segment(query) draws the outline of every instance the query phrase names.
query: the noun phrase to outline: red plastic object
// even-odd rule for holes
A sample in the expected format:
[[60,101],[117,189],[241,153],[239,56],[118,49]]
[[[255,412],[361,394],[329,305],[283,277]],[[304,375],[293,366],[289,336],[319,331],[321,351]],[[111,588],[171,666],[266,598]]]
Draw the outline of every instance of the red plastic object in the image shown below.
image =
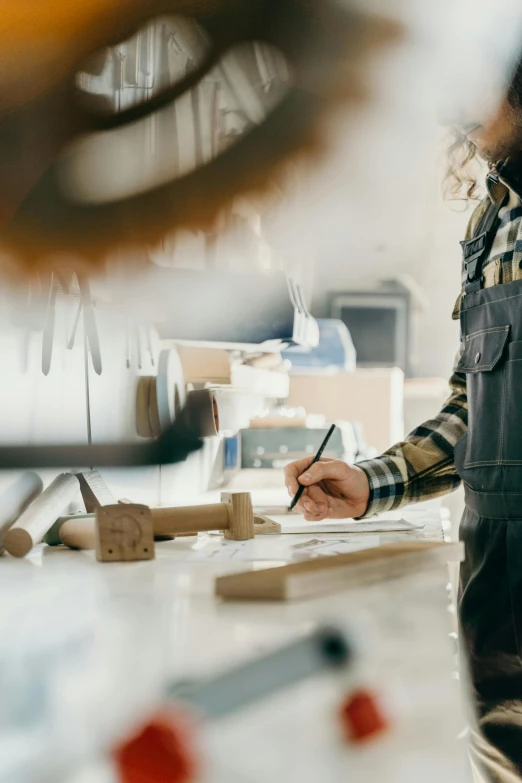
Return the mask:
[[347,700],[341,705],[340,714],[343,731],[347,740],[354,742],[360,742],[370,739],[388,728],[388,721],[375,695],[370,691],[361,689],[351,694]]
[[119,783],[189,783],[195,779],[198,765],[190,728],[186,720],[180,715],[166,711],[157,714],[131,737],[114,749],[113,754],[118,773]]

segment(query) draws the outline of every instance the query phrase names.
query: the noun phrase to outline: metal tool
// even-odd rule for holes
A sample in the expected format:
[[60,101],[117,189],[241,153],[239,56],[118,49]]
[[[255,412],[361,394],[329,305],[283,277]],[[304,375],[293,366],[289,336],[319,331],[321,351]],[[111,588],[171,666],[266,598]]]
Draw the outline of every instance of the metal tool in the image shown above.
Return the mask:
[[353,651],[345,634],[339,628],[326,626],[315,630],[307,636],[291,643],[271,653],[262,656],[215,677],[198,683],[173,685],[169,691],[169,696],[204,711],[207,717],[212,718],[222,717],[246,706],[251,703],[267,697],[281,689],[328,669],[339,670],[349,665],[353,658]]

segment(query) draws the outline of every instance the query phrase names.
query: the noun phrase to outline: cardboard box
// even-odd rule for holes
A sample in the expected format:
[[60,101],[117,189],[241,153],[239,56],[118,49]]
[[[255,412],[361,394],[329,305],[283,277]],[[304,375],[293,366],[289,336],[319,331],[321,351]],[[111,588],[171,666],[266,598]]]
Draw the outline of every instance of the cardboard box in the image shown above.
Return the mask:
[[404,374],[400,368],[380,368],[378,369],[359,369],[352,373],[340,372],[335,374],[295,375],[290,376],[290,394],[286,404],[290,406],[303,406],[308,414],[323,414],[331,421],[344,420],[360,422],[363,427],[365,439],[369,447],[374,447],[380,453],[404,437],[404,414],[403,410],[404,390]]

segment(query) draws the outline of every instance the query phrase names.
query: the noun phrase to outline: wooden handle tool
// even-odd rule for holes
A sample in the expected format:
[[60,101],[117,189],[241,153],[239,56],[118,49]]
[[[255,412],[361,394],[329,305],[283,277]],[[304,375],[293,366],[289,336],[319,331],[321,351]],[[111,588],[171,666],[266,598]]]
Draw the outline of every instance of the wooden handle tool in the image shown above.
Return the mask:
[[[266,518],[253,516],[250,493],[222,493],[222,503],[181,507],[150,509],[154,536],[167,536],[172,537],[216,530],[222,530],[226,538],[234,540],[247,540],[253,538],[256,533],[280,533],[280,525]],[[96,521],[93,515],[80,515],[76,517],[65,517],[54,524],[52,540],[47,536],[48,543],[56,544],[57,535],[63,544],[76,549],[96,549]],[[135,504],[119,504],[115,506],[104,506],[97,509],[97,517],[100,511],[109,511],[110,515],[130,513]],[[139,510],[146,507],[138,506]]]
[[194,533],[215,530],[222,530],[226,539],[235,540],[247,540],[255,537],[254,518],[250,493],[221,493],[221,503],[205,505],[154,509],[152,513],[155,534],[176,536],[185,533]]

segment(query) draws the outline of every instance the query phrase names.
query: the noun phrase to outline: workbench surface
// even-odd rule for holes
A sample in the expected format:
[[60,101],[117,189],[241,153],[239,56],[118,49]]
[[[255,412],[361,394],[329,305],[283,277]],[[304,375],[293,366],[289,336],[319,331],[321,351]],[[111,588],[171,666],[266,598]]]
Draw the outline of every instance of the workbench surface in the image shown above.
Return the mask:
[[[32,731],[34,752],[49,760],[53,747],[69,748],[53,780],[74,780],[73,770],[90,764],[123,728],[157,704],[166,681],[190,680],[216,673],[295,638],[322,622],[333,622],[348,628],[359,652],[357,669],[344,681],[323,674],[200,730],[207,765],[201,779],[206,783],[279,781],[289,783],[385,780],[389,783],[460,783],[468,779],[465,741],[456,737],[464,730],[453,643],[447,572],[442,569],[296,603],[224,603],[213,598],[215,576],[252,567],[245,561],[260,556],[258,565],[282,561],[299,542],[306,544],[306,536],[264,536],[251,543],[250,553],[240,553],[235,542],[208,535],[157,543],[155,561],[119,564],[98,564],[92,552],[77,552],[40,545],[23,561],[4,557],[0,563],[1,609],[4,633],[0,649],[0,683],[5,694],[3,714],[17,714],[16,734]],[[390,714],[391,728],[387,734],[365,746],[346,749],[340,742],[335,717],[342,691],[362,681],[381,694]],[[420,512],[424,517],[424,529],[408,533],[369,534],[328,537],[350,539],[355,548],[408,537],[442,538],[450,534],[449,522],[436,504]],[[7,764],[0,739],[0,780]],[[53,697],[45,699],[35,689],[39,681]],[[105,780],[98,769],[82,780]],[[30,720],[21,707],[31,702]],[[28,676],[31,687],[19,684]]]

